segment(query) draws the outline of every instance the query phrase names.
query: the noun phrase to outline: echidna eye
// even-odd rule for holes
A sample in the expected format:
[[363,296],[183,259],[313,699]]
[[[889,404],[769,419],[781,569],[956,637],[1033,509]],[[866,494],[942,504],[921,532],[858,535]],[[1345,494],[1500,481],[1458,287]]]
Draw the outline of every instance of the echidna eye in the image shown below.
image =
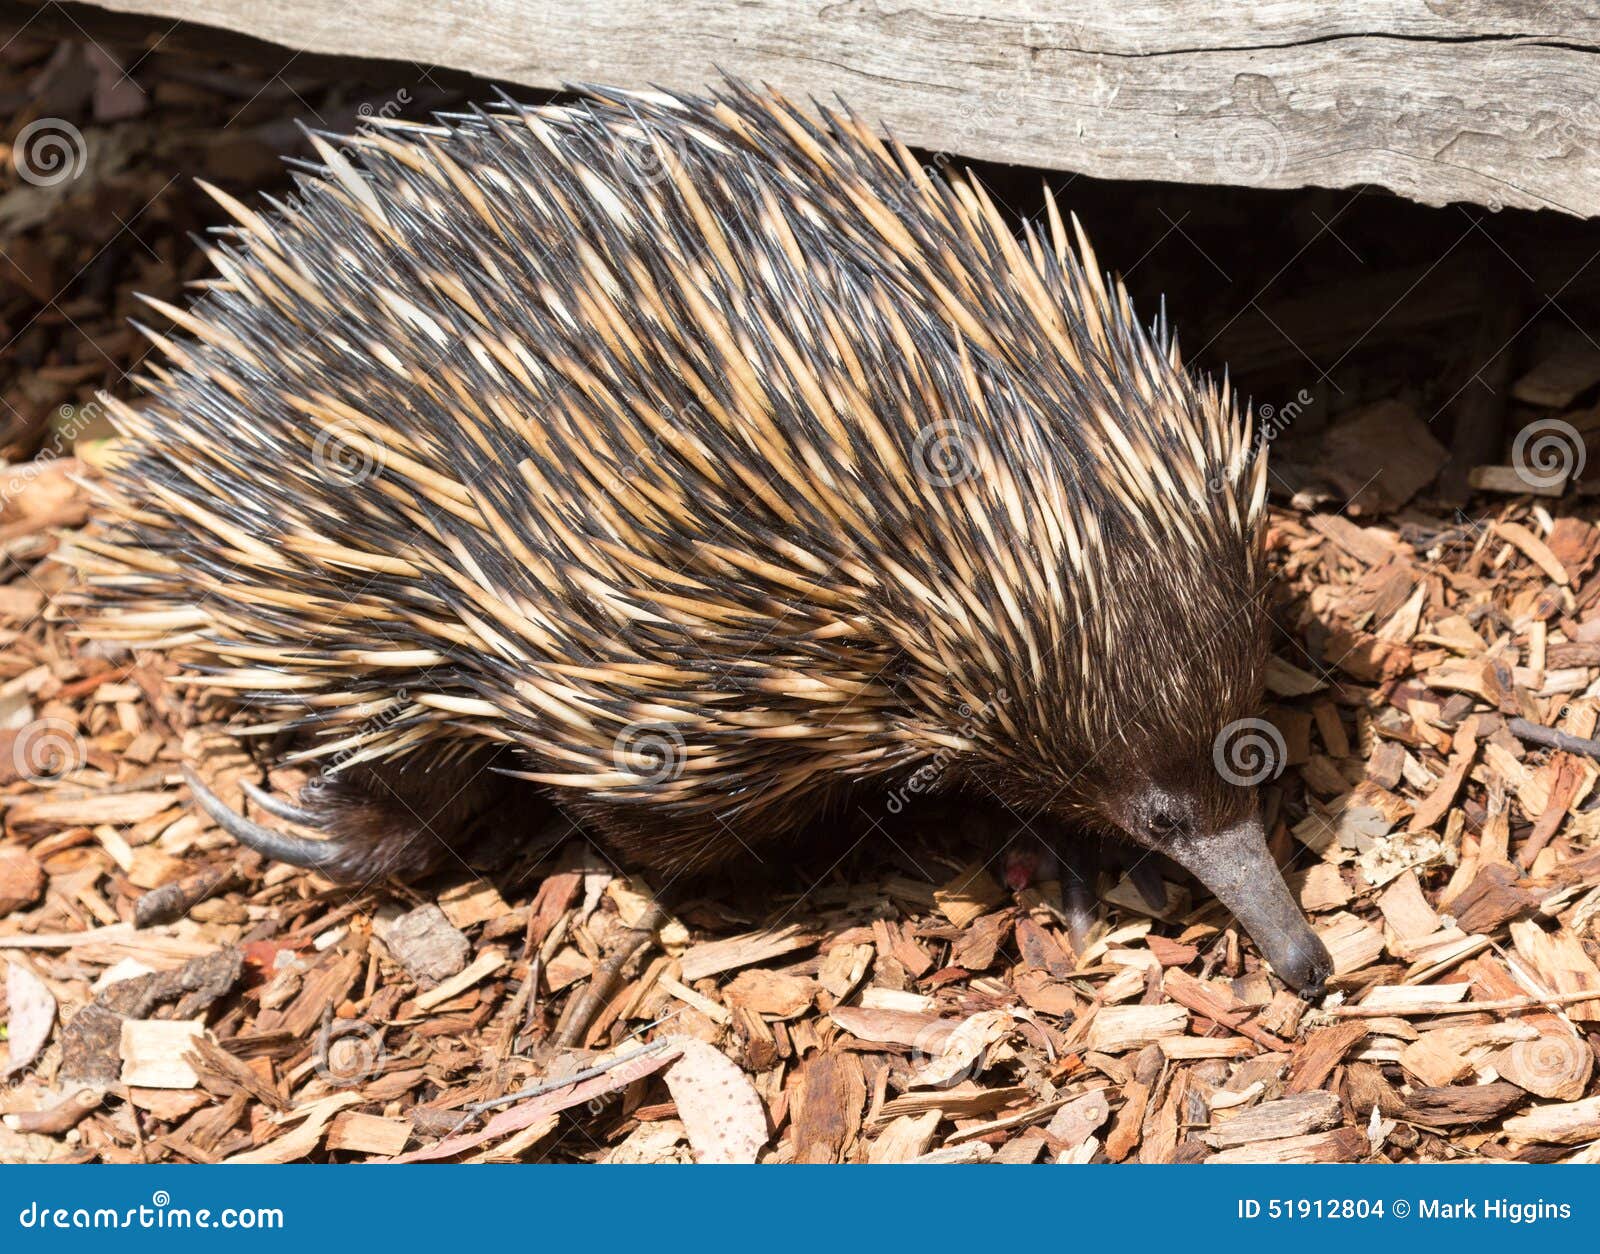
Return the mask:
[[1150,826],[1153,833],[1159,835],[1176,835],[1183,829],[1183,820],[1175,811],[1164,809],[1158,809],[1151,815]]

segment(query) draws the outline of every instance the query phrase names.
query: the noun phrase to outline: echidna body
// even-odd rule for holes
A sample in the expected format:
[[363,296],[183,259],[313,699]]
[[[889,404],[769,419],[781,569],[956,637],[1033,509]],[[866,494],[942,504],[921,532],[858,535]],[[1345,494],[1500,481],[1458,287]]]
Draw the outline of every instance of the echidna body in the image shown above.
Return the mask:
[[[110,401],[129,451],[107,487],[116,520],[80,539],[76,562],[92,575],[91,634],[181,649],[191,682],[223,693],[256,730],[299,730],[298,754],[337,774],[372,765],[447,795],[489,760],[534,782],[644,865],[696,868],[794,833],[830,801],[878,797],[920,769],[1016,810],[1120,831],[1187,864],[1235,910],[1291,983],[1317,984],[1328,964],[1266,853],[1252,791],[1221,776],[1212,761],[1220,734],[1257,711],[1265,659],[1259,535],[1266,469],[1226,389],[1189,378],[1162,323],[1147,331],[1057,215],[1017,239],[980,187],[927,176],[909,152],[848,117],[811,115],[733,83],[707,98],[599,93],[577,108],[507,108],[426,126],[391,123],[317,147],[326,165],[301,178],[297,200],[260,214],[218,193],[238,223],[208,248],[220,277],[190,312],[159,306],[187,335],[161,336],[141,407]],[[232,829],[346,878],[422,869],[438,858],[427,815],[346,791],[317,813],[276,808],[326,828],[326,844]]]

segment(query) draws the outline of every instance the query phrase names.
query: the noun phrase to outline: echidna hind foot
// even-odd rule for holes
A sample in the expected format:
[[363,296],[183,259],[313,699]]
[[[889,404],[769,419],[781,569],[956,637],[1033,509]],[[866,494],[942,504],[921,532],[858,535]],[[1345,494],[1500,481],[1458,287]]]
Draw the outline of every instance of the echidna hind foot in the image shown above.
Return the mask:
[[[712,815],[672,816],[567,799],[559,805],[544,788],[496,771],[498,755],[483,753],[430,761],[425,753],[313,778],[292,802],[243,779],[239,783],[251,807],[275,822],[264,822],[231,809],[188,764],[182,768],[195,805],[231,837],[270,860],[314,870],[338,883],[410,882],[455,865],[474,865],[490,845],[509,845],[538,858],[574,835],[591,838],[624,866],[673,878],[705,874],[738,860],[731,851],[742,851],[757,865],[763,861],[758,849],[773,842],[772,832],[746,827],[738,833],[727,821]],[[552,848],[528,850],[528,836],[549,831]]]
[[464,865],[486,817],[501,813],[511,795],[533,792],[487,769],[481,756],[409,769],[370,767],[314,778],[291,803],[247,782],[240,783],[253,806],[279,823],[263,823],[232,810],[188,765],[183,771],[196,805],[233,838],[267,858],[313,869],[339,883],[369,883],[385,879],[416,880],[457,861]]

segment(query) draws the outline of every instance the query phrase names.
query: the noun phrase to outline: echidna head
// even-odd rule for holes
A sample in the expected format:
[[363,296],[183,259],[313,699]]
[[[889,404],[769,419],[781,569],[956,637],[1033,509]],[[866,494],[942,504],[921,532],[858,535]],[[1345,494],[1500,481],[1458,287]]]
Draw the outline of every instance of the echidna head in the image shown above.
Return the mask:
[[1207,791],[1148,783],[1128,789],[1118,800],[1122,817],[1117,825],[1141,845],[1171,857],[1198,878],[1240,920],[1282,978],[1295,987],[1310,992],[1319,990],[1332,971],[1332,960],[1293,899],[1265,843],[1265,834],[1254,798],[1247,789],[1236,788],[1229,802],[1221,803]]
[[[1266,843],[1256,786],[1281,773],[1286,760],[1282,735],[1259,715],[1266,648],[1256,621],[1229,627],[1218,620],[1209,650],[1146,656],[1136,691],[1166,690],[1171,700],[1149,703],[1141,716],[1130,718],[1124,735],[1104,748],[1078,802],[1140,846],[1172,858],[1202,882],[1243,924],[1281,977],[1297,988],[1318,991],[1332,970],[1331,959],[1293,899]],[[1173,670],[1164,683],[1155,674],[1165,667]],[[1171,642],[1172,631],[1157,634]]]
[[[1172,858],[1202,882],[1238,917],[1280,975],[1298,989],[1318,990],[1332,970],[1331,960],[1293,899],[1266,845],[1257,788],[1283,771],[1287,751],[1280,732],[1260,715],[1268,647],[1259,594],[1252,582],[1235,583],[1213,563],[1201,563],[1198,574],[1177,581],[1171,572],[1143,570],[1134,585],[1147,590],[1130,611],[1143,626],[1141,645],[1132,655],[1109,647],[1111,677],[1101,682],[1113,714],[1096,729],[1103,737],[1078,802],[1140,846]],[[1123,641],[1133,638],[1126,609],[1116,630]]]
[[1237,532],[1204,545],[1160,544],[1141,548],[1138,559],[1100,573],[1102,593],[1075,626],[1070,644],[1012,680],[1017,696],[989,725],[987,751],[1000,767],[978,775],[1020,812],[1044,812],[1089,828],[1112,829],[1143,848],[1169,856],[1206,885],[1239,919],[1286,982],[1303,989],[1318,989],[1331,971],[1331,961],[1291,896],[1267,848],[1256,787],[1282,773],[1287,755],[1282,736],[1260,713],[1269,648],[1258,562],[1249,538]]
[[1281,735],[1260,717],[1268,644],[1257,589],[1238,575],[1238,584],[1211,566],[1207,577],[1176,580],[1170,573],[1147,567],[1121,583],[1129,590],[1103,650],[1100,675],[1093,686],[1102,696],[1103,710],[1082,728],[1095,743],[1085,773],[1089,807],[1138,843],[1164,851],[1199,834],[1227,830],[1253,819],[1259,806],[1255,787],[1280,773],[1285,762]]

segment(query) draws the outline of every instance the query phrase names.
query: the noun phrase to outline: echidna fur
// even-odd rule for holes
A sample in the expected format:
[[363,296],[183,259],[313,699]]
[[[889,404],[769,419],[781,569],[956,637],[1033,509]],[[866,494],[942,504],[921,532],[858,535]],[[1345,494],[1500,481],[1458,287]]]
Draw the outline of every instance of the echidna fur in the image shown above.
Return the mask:
[[[647,866],[698,868],[789,835],[840,795],[877,796],[920,768],[1017,811],[1117,829],[1239,889],[1222,895],[1254,931],[1281,925],[1302,952],[1308,936],[1265,855],[1252,792],[1218,775],[1213,748],[1226,726],[1257,713],[1265,664],[1260,538],[1266,467],[1226,386],[1190,378],[1162,319],[1147,330],[1055,208],[1018,238],[976,182],[928,175],[909,152],[846,114],[808,112],[732,81],[704,97],[595,91],[578,107],[498,107],[425,125],[377,120],[360,135],[311,137],[324,165],[298,175],[298,196],[261,213],[215,192],[237,224],[204,243],[219,276],[189,311],[151,301],[179,332],[146,332],[157,347],[138,406],[106,398],[126,445],[104,491],[113,517],[80,537],[72,558],[91,578],[81,624],[88,635],[179,650],[190,684],[219,693],[255,731],[300,731],[298,755],[342,773],[366,766],[433,771],[454,760],[508,764]],[[1237,902],[1265,874],[1277,924],[1255,924]],[[342,833],[345,874],[364,873],[359,823]]]

